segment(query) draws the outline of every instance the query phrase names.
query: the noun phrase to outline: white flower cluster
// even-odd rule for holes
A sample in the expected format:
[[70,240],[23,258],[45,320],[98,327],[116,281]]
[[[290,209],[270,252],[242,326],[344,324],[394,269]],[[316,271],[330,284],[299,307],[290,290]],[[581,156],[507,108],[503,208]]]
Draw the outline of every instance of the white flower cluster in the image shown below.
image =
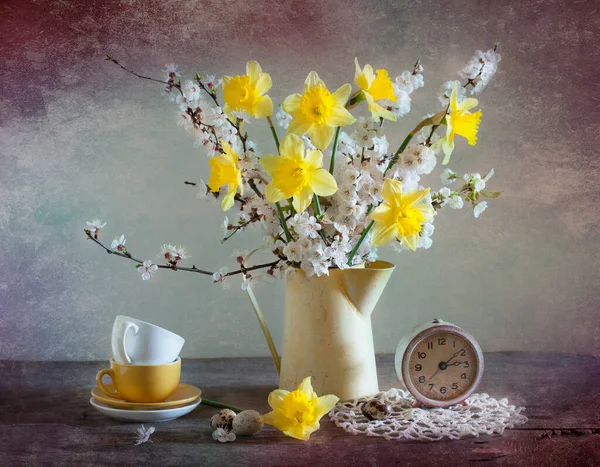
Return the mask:
[[[441,207],[447,206],[453,209],[461,209],[464,205],[464,200],[471,201],[473,208],[473,213],[475,218],[479,218],[481,214],[487,209],[488,205],[487,201],[476,201],[482,192],[489,197],[491,195],[485,192],[486,184],[494,175],[494,169],[492,169],[483,177],[478,173],[467,173],[463,176],[464,184],[460,190],[454,191],[447,187],[442,188],[437,192],[432,195],[439,203]],[[447,167],[442,173],[440,177],[443,184],[446,185],[452,184],[459,179],[455,172]]]
[[397,118],[402,117],[410,112],[411,102],[410,95],[417,89],[424,87],[423,68],[420,64],[417,64],[412,72],[407,70],[397,76],[393,85],[394,93],[396,97],[396,101],[391,104],[391,110]]
[[491,49],[485,52],[478,50],[475,53],[465,65],[461,69],[458,73],[461,78],[466,79],[473,83],[473,85],[470,91],[471,94],[478,94],[485,88],[497,70],[498,64],[502,57],[498,54],[495,49]]

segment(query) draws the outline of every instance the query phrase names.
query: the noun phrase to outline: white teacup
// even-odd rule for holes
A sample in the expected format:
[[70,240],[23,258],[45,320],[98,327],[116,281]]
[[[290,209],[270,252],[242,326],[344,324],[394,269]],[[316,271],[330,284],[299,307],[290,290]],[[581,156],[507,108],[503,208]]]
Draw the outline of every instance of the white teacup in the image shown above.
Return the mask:
[[115,318],[112,333],[112,343],[113,359],[118,363],[123,364],[146,365],[154,365],[171,363],[177,359],[185,342],[184,338],[172,332],[152,324],[130,317],[120,315]]

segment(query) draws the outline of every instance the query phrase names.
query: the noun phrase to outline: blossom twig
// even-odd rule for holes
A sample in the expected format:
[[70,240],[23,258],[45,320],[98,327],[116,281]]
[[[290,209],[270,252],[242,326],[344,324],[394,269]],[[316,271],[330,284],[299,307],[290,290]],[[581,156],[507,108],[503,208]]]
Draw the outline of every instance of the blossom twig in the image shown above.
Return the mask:
[[[83,229],[87,236],[87,237],[106,250],[106,253],[129,259],[141,265],[144,262],[132,256],[129,252],[123,253],[109,249],[101,242],[93,236],[89,230]],[[215,273],[208,271],[197,268],[194,264],[191,268],[174,265],[156,265],[162,269],[168,269],[176,271],[182,270],[180,271],[193,272],[212,276]],[[232,276],[254,270],[265,268],[269,268],[276,265],[279,261],[275,261],[273,262],[261,264],[229,272],[223,276],[226,277]]]
[[110,55],[105,56],[105,60],[110,61],[114,63],[124,70],[133,75],[139,78],[151,81],[160,83],[168,86],[172,86],[178,89],[183,96],[183,93],[179,84],[173,81],[169,81],[169,82],[150,77],[141,75],[132,70],[125,67]]

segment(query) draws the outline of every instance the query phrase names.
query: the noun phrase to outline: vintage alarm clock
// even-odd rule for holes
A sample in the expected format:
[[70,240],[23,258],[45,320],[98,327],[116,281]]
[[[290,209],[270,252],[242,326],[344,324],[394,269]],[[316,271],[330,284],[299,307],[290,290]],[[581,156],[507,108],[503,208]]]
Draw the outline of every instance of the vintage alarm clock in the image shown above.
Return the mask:
[[468,333],[457,326],[439,319],[435,319],[416,327],[399,343],[395,356],[395,367],[397,375],[408,391],[415,397],[417,406],[438,407],[447,407],[464,402],[477,388],[482,378],[484,366],[483,354],[476,340]]

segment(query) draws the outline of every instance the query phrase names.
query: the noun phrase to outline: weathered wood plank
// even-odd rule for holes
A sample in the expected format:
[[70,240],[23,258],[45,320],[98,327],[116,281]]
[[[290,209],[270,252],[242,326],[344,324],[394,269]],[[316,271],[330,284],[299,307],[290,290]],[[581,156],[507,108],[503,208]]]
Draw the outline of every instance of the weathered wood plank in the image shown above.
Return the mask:
[[[504,435],[432,443],[387,441],[383,439],[351,436],[324,419],[321,429],[306,443],[287,438],[272,428],[266,428],[258,436],[223,445],[212,440],[208,420],[217,409],[202,406],[184,418],[157,425],[152,444],[133,446],[136,424],[121,423],[105,417],[92,408],[88,401],[96,372],[107,364],[103,362],[0,362],[0,465],[41,464],[66,465],[80,464],[91,465],[327,465],[447,465],[450,458],[455,465],[483,462],[499,465],[600,466],[600,358],[588,356],[546,355],[515,353],[486,354],[486,373],[480,390],[498,398],[507,397],[511,403],[526,406],[529,423]],[[205,397],[264,412],[268,409],[265,398],[277,383],[277,377],[270,359],[244,359],[184,360],[182,380],[203,387]],[[393,357],[386,355],[378,358],[381,389],[398,386],[393,367]],[[587,429],[591,434],[577,434],[574,429]]]

